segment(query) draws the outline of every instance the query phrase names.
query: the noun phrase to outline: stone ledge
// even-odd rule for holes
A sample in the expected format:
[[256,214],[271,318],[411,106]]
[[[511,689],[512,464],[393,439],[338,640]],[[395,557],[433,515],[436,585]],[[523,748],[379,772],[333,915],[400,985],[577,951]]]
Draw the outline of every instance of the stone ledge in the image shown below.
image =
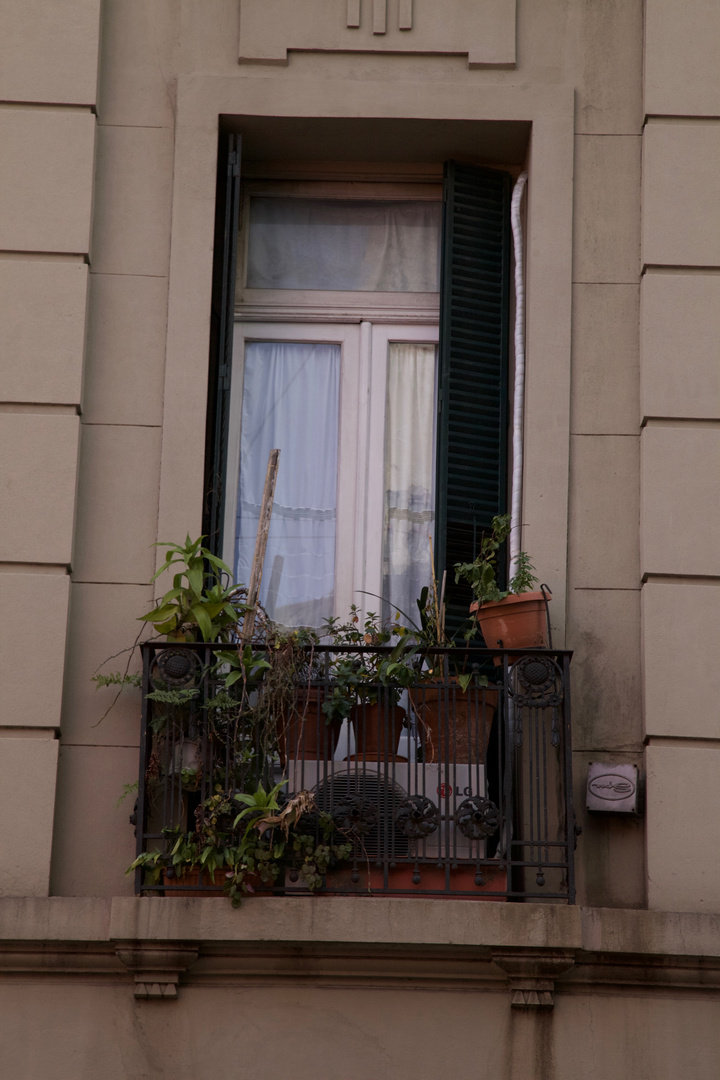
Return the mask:
[[534,904],[517,905],[456,900],[315,897],[307,898],[250,898],[237,911],[223,898],[0,898],[0,943],[151,942],[206,943],[208,947],[301,944],[306,946],[339,945],[346,947],[469,947],[482,954],[505,948],[576,950],[590,956],[720,957],[720,915],[617,909],[602,909]]

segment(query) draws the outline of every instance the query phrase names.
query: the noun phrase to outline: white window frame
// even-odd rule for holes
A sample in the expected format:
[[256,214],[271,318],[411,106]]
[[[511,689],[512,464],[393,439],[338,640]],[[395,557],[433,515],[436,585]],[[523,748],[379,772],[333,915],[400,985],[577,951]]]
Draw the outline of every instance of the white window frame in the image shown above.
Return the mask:
[[[329,323],[242,320],[235,323],[226,486],[223,556],[231,565],[234,560],[236,499],[238,489],[245,344],[250,342],[267,341],[336,344],[341,350],[337,515],[335,565],[335,613],[344,618],[353,602],[363,610],[379,610],[379,601],[373,599],[381,594],[384,527],[384,461],[388,347],[392,343],[438,344],[437,312],[435,325],[363,320]],[[435,416],[429,437],[435,440]]]

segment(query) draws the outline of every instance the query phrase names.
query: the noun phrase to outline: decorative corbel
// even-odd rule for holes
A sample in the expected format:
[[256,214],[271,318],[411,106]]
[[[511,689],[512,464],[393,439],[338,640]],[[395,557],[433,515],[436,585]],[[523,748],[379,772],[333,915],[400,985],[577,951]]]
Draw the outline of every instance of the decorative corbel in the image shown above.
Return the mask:
[[155,945],[134,944],[116,946],[116,956],[135,976],[134,997],[141,999],[151,999],[176,1000],[178,995],[178,984],[180,974],[187,970],[198,958],[198,949],[194,946],[173,945],[165,948]]
[[513,949],[501,949],[493,952],[492,958],[494,963],[504,971],[507,976],[511,992],[511,1007],[530,1009],[535,1008],[551,1008],[555,1005],[553,996],[555,979],[562,975],[574,965],[575,957],[573,952],[565,950],[536,950],[520,951]]

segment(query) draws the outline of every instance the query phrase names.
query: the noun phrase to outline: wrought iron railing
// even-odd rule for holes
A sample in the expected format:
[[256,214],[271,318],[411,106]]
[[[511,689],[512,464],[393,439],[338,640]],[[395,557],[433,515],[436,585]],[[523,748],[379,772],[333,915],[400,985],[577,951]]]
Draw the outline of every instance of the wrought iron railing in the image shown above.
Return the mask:
[[[319,886],[325,893],[443,896],[516,901],[539,899],[574,902],[574,817],[572,808],[569,651],[541,649],[518,652],[457,648],[412,656],[415,673],[401,686],[387,678],[354,685],[353,670],[377,670],[389,648],[316,646],[299,649],[300,661],[280,673],[236,664],[237,678],[228,679],[228,645],[152,643],[144,645],[142,738],[136,827],[138,856],[156,852],[153,875],[142,865],[136,872],[136,892],[168,895],[220,891],[231,870],[187,874],[173,863],[173,852],[196,842],[198,853],[209,832],[237,856],[238,844],[259,810],[235,821],[247,802],[234,797],[276,788],[280,811],[300,792],[310,793],[292,818],[292,833],[270,813],[262,834],[271,852],[273,834],[286,842],[282,863],[272,880],[247,873],[244,890],[269,889],[278,895],[300,895]],[[324,845],[319,875],[310,881],[301,852]]]

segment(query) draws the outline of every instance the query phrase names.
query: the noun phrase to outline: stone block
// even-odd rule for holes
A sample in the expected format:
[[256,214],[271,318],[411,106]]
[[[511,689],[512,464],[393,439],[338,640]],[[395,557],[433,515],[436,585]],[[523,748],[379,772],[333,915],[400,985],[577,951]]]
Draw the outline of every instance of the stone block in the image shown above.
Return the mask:
[[96,102],[100,0],[54,0],[49,4],[44,0],[4,0],[0,41],[0,100],[9,101],[91,105]]
[[616,285],[576,284],[573,288],[573,347],[571,399],[571,429],[574,434],[638,434],[639,426],[638,306],[639,302],[639,285]]
[[644,100],[646,112],[650,114],[689,116],[720,116],[720,67],[718,63],[718,42],[720,38],[720,7],[715,0],[684,0],[681,5],[672,0],[645,0]]
[[573,265],[573,279],[577,282],[628,284],[638,282],[639,275],[641,141],[639,136],[600,136],[578,135],[576,139]]
[[118,805],[126,784],[137,782],[139,765],[138,750],[133,747],[77,746],[62,744],[60,748],[52,865],[51,888],[53,895],[92,897],[128,896],[133,894],[133,878],[124,873],[135,857],[135,839],[128,819],[133,810],[135,796],[131,793]]
[[589,762],[594,761],[634,764],[644,771],[644,758],[642,750],[633,754],[615,751],[607,753],[573,751],[574,805],[577,823],[582,828],[575,854],[577,903],[589,909],[624,908],[643,908],[646,901],[644,820],[634,816],[591,813],[586,808],[586,785]]
[[[617,134],[640,133],[643,119],[642,86],[643,26],[643,7],[634,0],[615,0],[611,3],[572,5],[564,11],[571,18],[576,18],[579,24],[577,45],[571,55],[563,54],[564,67],[575,61],[577,105],[576,123],[578,132],[588,134]],[[547,4],[523,8],[522,26],[531,14],[540,22],[547,20]],[[530,55],[535,53],[535,40],[531,39],[528,43]]]
[[716,738],[718,734],[717,703],[720,698],[720,666],[716,663],[720,650],[720,586],[713,584],[646,582],[642,591],[643,635],[643,668],[646,734],[653,736],[670,736],[691,738]]
[[[131,655],[129,651],[144,625],[136,621],[153,603],[152,585],[143,586],[72,583],[68,647],[63,702],[63,737],[66,742],[77,744],[139,746],[141,707],[140,688],[127,687],[114,704],[118,687],[97,687],[91,680],[94,673],[139,672],[142,668],[139,648]],[[151,635],[151,629],[144,632],[143,637]],[[111,711],[102,719],[111,706]]]
[[720,275],[713,273],[655,273],[648,271],[643,277],[641,291],[640,351],[641,355],[641,410],[644,417],[720,418],[720,367],[717,361],[717,342],[720,336]]
[[642,256],[644,265],[715,266],[720,265],[720,190],[717,168],[720,157],[720,120],[695,120],[683,122],[669,122],[657,120],[646,124],[643,137]]
[[469,0],[445,0],[444,6],[427,5],[417,12],[410,3],[397,7],[363,0],[351,14],[350,9],[327,0],[308,0],[302,8],[291,0],[276,0],[272,18],[262,0],[241,0],[239,56],[241,61],[287,64],[289,50],[332,52],[446,53],[467,55],[470,67],[513,67],[516,59],[516,0],[487,0],[481,7]]
[[720,427],[669,421],[649,423],[642,432],[641,569],[643,574],[720,576]]
[[81,394],[87,285],[87,264],[79,263],[10,259],[1,259],[0,264],[0,294],[3,299],[3,316],[0,322],[0,354],[7,358],[0,383],[0,400],[5,402],[79,404]]
[[94,273],[129,274],[163,276],[167,275],[170,244],[170,217],[172,201],[172,131],[160,128],[116,127],[100,125],[98,131],[94,220],[92,243],[91,266]]
[[159,460],[161,432],[158,428],[97,425],[83,425],[82,435],[74,559],[75,579],[79,581],[146,584],[154,572],[155,552],[151,545],[156,541]]
[[96,424],[130,424],[154,426],[162,424],[163,389],[167,308],[167,280],[163,278],[122,275],[90,274],[87,356],[85,372],[83,414],[86,422]]
[[0,732],[0,867],[0,896],[47,896],[49,891],[50,861],[53,836],[53,821],[58,751],[58,743],[47,729],[36,733],[39,737],[8,737],[6,729]]
[[0,209],[0,249],[12,251],[86,253],[89,249],[92,197],[95,119],[89,110],[14,106],[0,106],[0,144],[4,148],[0,160],[0,190],[4,191]]
[[574,651],[571,667],[573,729],[573,750],[593,752],[641,751],[643,737],[640,656],[640,590],[574,589],[569,596],[567,643]]
[[639,436],[574,436],[571,441],[569,544],[569,570],[571,587],[578,588],[636,589],[639,585]]
[[74,414],[32,413],[24,412],[5,412],[0,425],[0,455],[3,495],[3,512],[0,518],[0,561],[34,563],[70,564],[71,557],[76,480],[79,419]]
[[720,743],[716,748],[684,746],[654,746],[651,742],[646,751],[647,775],[647,804],[646,808],[648,903],[650,910],[720,914],[720,862],[713,855],[720,845],[720,790],[717,779],[720,762]]
[[62,692],[68,608],[69,576],[61,573],[14,573],[0,572],[0,609],[7,614],[0,624],[0,684],[4,688],[0,705],[0,726],[41,727],[48,728],[59,727]]

